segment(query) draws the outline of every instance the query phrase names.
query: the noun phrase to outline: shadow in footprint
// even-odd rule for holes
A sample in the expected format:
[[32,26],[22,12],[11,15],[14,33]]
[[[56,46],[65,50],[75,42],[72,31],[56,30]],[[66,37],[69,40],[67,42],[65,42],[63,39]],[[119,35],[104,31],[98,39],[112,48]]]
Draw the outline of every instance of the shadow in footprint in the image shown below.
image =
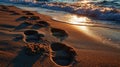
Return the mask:
[[17,19],[15,20],[18,21],[24,21],[30,18],[26,16],[22,16]]
[[33,25],[32,29],[38,29],[44,27],[49,27],[50,25],[48,22],[44,21],[38,21],[38,23],[37,21],[35,25]]
[[22,23],[15,28],[15,30],[18,30],[26,28],[32,24],[25,22],[24,22]]
[[37,32],[38,31],[32,30],[26,30],[25,32],[24,30],[25,37],[25,41],[28,42],[33,42],[37,43],[38,42],[42,42],[44,40],[40,37],[44,37],[44,35]]
[[20,13],[14,12],[9,15],[20,15]]
[[29,13],[31,11],[21,11],[24,13]]
[[47,22],[45,21],[38,21],[37,24],[43,27],[47,27],[51,25]]
[[28,30],[24,31],[24,34],[27,36],[33,35],[37,35],[39,33],[35,30]]
[[6,11],[10,13],[10,15],[20,15],[20,13],[10,10]]
[[32,29],[38,29],[42,28],[40,25],[36,24],[35,23],[32,27]]
[[62,41],[68,37],[68,33],[67,35],[66,31],[56,28],[51,28],[52,35],[60,39],[60,41]]
[[[11,40],[1,40],[0,43],[0,51],[4,51],[8,52],[11,51],[9,52],[13,51],[11,52],[17,52],[20,48],[21,47],[17,45],[13,45],[10,41]],[[14,42],[13,41],[13,43],[14,43]],[[1,56],[1,55],[0,54],[0,56]],[[7,59],[7,58],[6,57],[6,59]],[[0,65],[0,67],[1,67],[1,66]]]
[[75,61],[76,52],[72,49],[74,48],[69,47],[64,44],[56,42],[51,44],[51,48],[54,54],[53,53],[52,60],[57,64],[63,66],[67,66],[72,64],[73,62],[74,61]]
[[35,15],[31,16],[22,16],[15,20],[18,21],[23,21],[28,20],[29,21],[40,20],[40,17],[38,16],[33,16]]
[[[16,59],[15,57],[11,63],[13,63],[13,67],[32,67],[35,62],[41,57],[44,52],[44,49],[41,49],[37,47],[34,47],[33,49],[26,47],[25,47],[21,50],[23,51],[18,52],[20,53],[16,56]],[[8,66],[9,67],[10,63]],[[35,51],[32,51],[33,50]]]
[[9,10],[8,12],[10,13],[14,13],[16,11]]
[[35,15],[29,11],[21,11],[26,15]]
[[7,6],[1,5],[0,6],[0,10],[3,11],[7,11],[5,12],[9,11],[9,8]]
[[15,41],[17,41],[15,42],[22,40],[24,38],[23,35],[19,35],[17,36],[12,40]]
[[25,16],[26,15],[34,15],[34,14],[30,12],[26,12]]
[[41,18],[38,16],[30,16],[28,20],[39,20]]
[[8,7],[3,5],[0,5],[0,8],[4,9],[8,9]]
[[15,26],[3,24],[0,24],[0,27],[11,28],[15,28]]

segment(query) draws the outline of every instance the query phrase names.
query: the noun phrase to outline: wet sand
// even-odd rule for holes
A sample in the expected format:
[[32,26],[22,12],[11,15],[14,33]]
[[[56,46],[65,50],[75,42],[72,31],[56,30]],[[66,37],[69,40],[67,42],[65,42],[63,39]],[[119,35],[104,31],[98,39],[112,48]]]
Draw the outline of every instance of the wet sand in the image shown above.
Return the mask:
[[107,46],[110,44],[105,44],[100,41],[85,34],[84,32],[77,29],[72,25],[67,24],[52,20],[52,18],[51,17],[33,12],[20,9],[13,6],[8,6],[0,5],[0,67],[65,67],[63,66],[68,67],[119,67],[120,65],[120,49],[111,46]]

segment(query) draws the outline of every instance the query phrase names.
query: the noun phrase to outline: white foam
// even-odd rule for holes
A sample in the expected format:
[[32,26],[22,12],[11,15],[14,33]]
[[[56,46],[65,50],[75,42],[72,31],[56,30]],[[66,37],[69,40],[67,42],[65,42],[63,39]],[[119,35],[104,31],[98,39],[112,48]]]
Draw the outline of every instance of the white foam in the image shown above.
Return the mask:
[[78,4],[74,5],[76,4],[70,4],[66,3],[60,4],[62,3],[46,3],[42,4],[44,3],[40,4],[42,3],[36,3],[40,5],[40,7],[41,7],[54,10],[63,11],[64,11],[77,14],[80,15],[82,15],[94,18],[96,19],[105,20],[120,21],[120,11],[117,9],[105,7],[101,7],[91,4],[86,5],[82,5],[78,6]]
[[[59,11],[64,11],[80,15],[82,15],[97,19],[104,20],[116,21],[120,21],[120,10],[118,9],[106,7],[101,7],[96,5],[92,3],[86,3],[88,4],[83,3],[85,4],[81,3],[73,3],[75,4],[67,3],[53,2],[30,2],[29,5],[30,6],[40,7]],[[24,4],[23,2],[22,4]]]

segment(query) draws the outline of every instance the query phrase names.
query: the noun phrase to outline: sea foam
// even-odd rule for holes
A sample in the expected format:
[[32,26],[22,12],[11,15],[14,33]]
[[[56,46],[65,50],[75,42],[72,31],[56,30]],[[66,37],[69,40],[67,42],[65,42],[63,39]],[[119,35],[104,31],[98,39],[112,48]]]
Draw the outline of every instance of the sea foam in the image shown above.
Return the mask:
[[20,3],[14,2],[12,3],[15,3],[25,5],[31,6],[34,7],[40,7],[53,10],[62,11],[68,12],[82,16],[86,16],[92,18],[100,20],[115,21],[120,21],[120,10],[116,8],[109,7],[99,6],[95,4],[97,3],[83,3],[79,2],[73,3],[68,3],[54,2],[27,2],[27,4],[23,2],[18,2]]

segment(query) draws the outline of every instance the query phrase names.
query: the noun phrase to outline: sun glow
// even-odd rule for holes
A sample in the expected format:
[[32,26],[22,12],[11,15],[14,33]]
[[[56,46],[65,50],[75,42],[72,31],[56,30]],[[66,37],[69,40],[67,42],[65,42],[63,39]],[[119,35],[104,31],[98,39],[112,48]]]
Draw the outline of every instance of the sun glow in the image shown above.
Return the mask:
[[84,1],[80,1],[80,3],[85,3],[83,4],[88,3],[91,1],[87,0],[82,0]]
[[81,3],[89,3],[91,1],[89,1],[83,0],[85,1],[81,1]]
[[75,15],[71,15],[73,16],[70,16],[69,20],[68,20],[70,24],[72,24],[79,25],[74,27],[79,28],[79,30],[86,32],[89,32],[88,27],[87,29],[86,24],[87,26],[90,21],[91,20],[86,17],[80,16],[80,17]]
[[77,24],[82,25],[87,24],[85,23],[90,21],[91,20],[86,17],[81,16],[79,17],[74,15],[70,17],[69,22],[69,23],[73,24]]
[[75,25],[74,28],[75,28],[89,36],[93,37],[94,38],[98,38],[94,35],[92,35],[94,34],[90,31],[88,26],[92,25],[94,24],[88,23],[92,21],[88,18],[83,16],[78,17],[80,16],[73,15],[71,16],[69,16],[68,21],[68,23]]
[[34,0],[33,3],[38,3],[36,2],[38,1]]
[[98,37],[94,35],[92,31],[90,30],[90,26],[93,26],[94,24],[90,18],[89,20],[89,18],[84,16],[70,15],[69,14],[58,18],[57,17],[52,19],[66,23],[71,24],[71,27],[74,28],[79,31],[87,35],[88,36],[92,37],[93,38],[97,38],[98,40]]

